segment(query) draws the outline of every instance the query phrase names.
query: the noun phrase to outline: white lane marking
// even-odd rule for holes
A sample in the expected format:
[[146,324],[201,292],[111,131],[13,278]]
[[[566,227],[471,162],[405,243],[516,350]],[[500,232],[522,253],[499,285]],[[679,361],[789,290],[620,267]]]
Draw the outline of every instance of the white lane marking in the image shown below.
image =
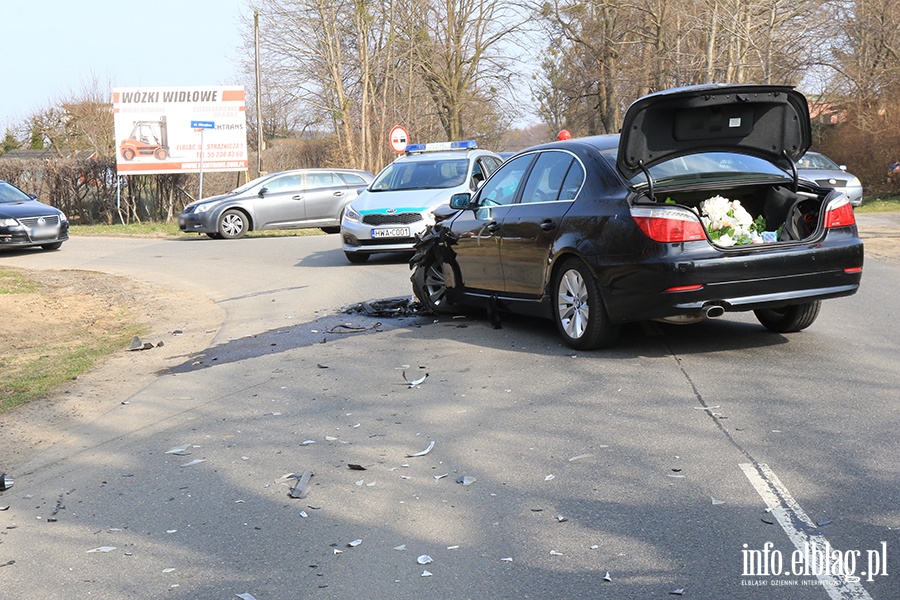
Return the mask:
[[[795,547],[802,553],[810,547],[823,554],[827,551],[834,553],[836,549],[828,543],[824,535],[813,535],[799,529],[795,524],[797,520],[813,530],[817,527],[807,515],[774,473],[766,464],[759,464],[758,469],[750,463],[738,464],[750,482],[769,508],[773,516],[781,526]],[[873,600],[860,583],[847,580],[841,576],[829,574],[816,575],[824,591],[834,600]]]

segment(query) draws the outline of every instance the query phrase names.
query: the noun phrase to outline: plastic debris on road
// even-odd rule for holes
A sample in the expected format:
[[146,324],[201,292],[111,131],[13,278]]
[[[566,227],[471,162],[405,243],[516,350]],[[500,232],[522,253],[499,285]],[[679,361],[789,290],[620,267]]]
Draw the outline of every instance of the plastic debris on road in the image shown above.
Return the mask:
[[409,380],[406,375],[405,369],[402,374],[404,380],[408,385],[410,389],[415,388],[422,384],[426,380],[429,375],[426,371],[422,377],[414,380]]
[[429,564],[433,562],[433,559],[428,555],[422,555],[417,558],[417,560],[418,564],[423,565]]
[[465,486],[470,485],[478,480],[474,477],[472,477],[465,475],[463,475],[457,478],[456,482]]
[[113,551],[118,548],[114,546],[102,546],[87,551],[87,553],[108,553]]
[[407,453],[407,457],[419,457],[427,455],[433,448],[435,444],[435,440],[431,440],[427,448],[419,452],[408,454]]
[[309,482],[313,474],[311,470],[306,470],[299,478],[296,483],[289,492],[289,497],[297,499],[305,499],[309,492]]

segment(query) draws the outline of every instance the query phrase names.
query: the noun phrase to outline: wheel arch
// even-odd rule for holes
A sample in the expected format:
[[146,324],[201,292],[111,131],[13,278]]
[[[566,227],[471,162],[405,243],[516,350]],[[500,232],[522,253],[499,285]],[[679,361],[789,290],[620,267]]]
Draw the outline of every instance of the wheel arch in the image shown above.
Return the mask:
[[220,207],[216,212],[215,223],[218,224],[223,214],[231,209],[242,213],[246,219],[248,224],[247,232],[255,230],[255,220],[250,210],[239,204],[231,204]]

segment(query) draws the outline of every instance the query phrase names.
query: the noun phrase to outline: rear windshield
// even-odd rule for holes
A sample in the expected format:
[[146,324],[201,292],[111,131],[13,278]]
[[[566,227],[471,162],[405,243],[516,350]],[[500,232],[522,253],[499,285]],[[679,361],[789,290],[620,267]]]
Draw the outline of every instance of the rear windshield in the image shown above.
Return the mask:
[[388,165],[379,175],[368,190],[375,192],[403,190],[440,189],[456,187],[462,185],[466,180],[469,162],[467,159],[397,162]]
[[[653,166],[649,170],[654,186],[679,185],[702,182],[746,180],[770,180],[774,178],[783,179],[787,177],[786,173],[768,161],[748,155],[722,152],[710,152],[678,157]],[[601,152],[615,170],[617,149],[614,148]],[[646,186],[646,176],[640,172],[629,181],[636,187]]]

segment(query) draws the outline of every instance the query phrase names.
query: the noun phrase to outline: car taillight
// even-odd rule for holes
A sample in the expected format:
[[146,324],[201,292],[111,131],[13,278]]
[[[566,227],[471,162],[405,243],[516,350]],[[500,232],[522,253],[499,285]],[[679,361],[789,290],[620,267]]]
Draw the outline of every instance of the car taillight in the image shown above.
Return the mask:
[[829,203],[827,207],[824,222],[825,229],[850,226],[855,224],[855,216],[849,199],[845,194]]
[[696,241],[706,239],[706,234],[703,226],[696,214],[688,210],[676,208],[654,208],[632,207],[631,212],[637,225],[646,236],[654,241],[667,243]]

